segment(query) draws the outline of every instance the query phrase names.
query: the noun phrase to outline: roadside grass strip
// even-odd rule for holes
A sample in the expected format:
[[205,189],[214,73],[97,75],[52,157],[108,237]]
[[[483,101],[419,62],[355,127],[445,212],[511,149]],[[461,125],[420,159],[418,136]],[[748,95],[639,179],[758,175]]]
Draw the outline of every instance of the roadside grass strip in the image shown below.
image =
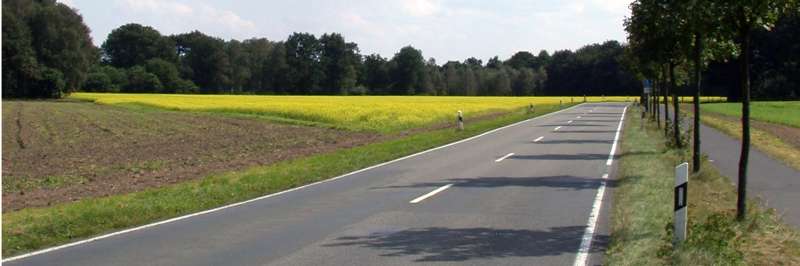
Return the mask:
[[[735,220],[736,193],[735,186],[706,160],[699,173],[691,175],[688,193],[688,211],[689,215],[688,236],[684,243],[674,248],[672,242],[674,166],[691,159],[689,151],[668,148],[662,130],[655,127],[654,122],[646,122],[646,129],[640,129],[641,119],[634,115],[628,115],[620,147],[621,151],[618,168],[611,225],[611,240],[605,263],[614,265],[800,265],[800,232],[781,222],[774,209],[764,209],[757,200],[750,200],[747,219],[741,222]],[[630,114],[639,114],[638,110]]]
[[[757,101],[751,103],[751,119],[790,126],[796,128],[800,128],[800,101]],[[737,117],[741,117],[741,103],[710,103],[701,105],[701,111],[707,111]]]
[[419,133],[375,143],[336,151],[223,174],[208,176],[202,179],[126,194],[97,198],[92,198],[41,208],[30,208],[2,214],[2,255],[7,260],[11,256],[84,239],[158,221],[162,221],[251,199],[324,180],[449,143],[474,136],[490,130],[561,109],[558,105],[544,105],[536,108],[534,114],[524,108],[490,119],[468,123],[462,131],[449,128]]

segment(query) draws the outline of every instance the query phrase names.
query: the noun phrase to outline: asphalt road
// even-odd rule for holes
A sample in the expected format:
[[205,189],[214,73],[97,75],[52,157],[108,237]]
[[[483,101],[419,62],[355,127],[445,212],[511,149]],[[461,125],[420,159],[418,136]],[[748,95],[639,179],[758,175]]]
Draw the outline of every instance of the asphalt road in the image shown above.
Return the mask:
[[[469,140],[332,180],[244,204],[10,261],[4,261],[8,265],[371,265],[444,264],[471,265],[570,265],[580,260],[579,252],[583,245],[589,264],[602,263],[602,253],[608,241],[607,216],[614,181],[602,179],[614,170],[607,164],[625,104],[583,104],[554,114],[527,121]],[[597,226],[588,226],[597,216],[592,214],[600,214]]]

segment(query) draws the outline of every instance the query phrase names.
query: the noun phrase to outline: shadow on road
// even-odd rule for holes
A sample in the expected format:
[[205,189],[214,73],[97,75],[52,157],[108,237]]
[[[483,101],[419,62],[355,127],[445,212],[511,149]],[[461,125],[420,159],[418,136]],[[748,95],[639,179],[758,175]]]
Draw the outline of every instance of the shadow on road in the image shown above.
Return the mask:
[[[611,125],[604,125],[584,124],[578,124],[572,123],[574,124],[569,124],[563,123],[565,124],[552,124],[540,125],[536,127],[555,127],[559,126],[566,127],[608,127]],[[574,121],[577,122],[583,122],[583,120],[578,120],[580,121]]]
[[576,120],[576,122],[619,122],[619,120],[595,120],[579,119],[581,120]]
[[[375,189],[401,188],[439,187],[452,183],[454,187],[471,188],[486,188],[509,187],[546,187],[568,189],[574,190],[597,189],[601,185],[604,180],[599,177],[593,178],[578,177],[566,175],[560,176],[528,177],[489,177],[467,178],[452,178],[434,182],[428,182],[416,183],[408,185],[399,185],[384,187],[380,187]],[[607,186],[612,187],[616,186],[616,180],[605,180]]]
[[589,134],[602,133],[616,133],[616,131],[610,130],[560,130],[558,131],[554,131],[554,133],[585,133]]
[[[611,115],[611,114],[606,115],[595,113],[591,113],[583,116],[583,117],[592,118],[615,118],[619,119],[621,117],[621,113],[615,115]],[[618,119],[617,122],[619,121]]]
[[[414,261],[423,262],[463,261],[481,258],[488,259],[495,258],[552,256],[561,255],[566,253],[573,254],[578,250],[585,226],[569,226],[567,227],[556,227],[546,231],[482,228],[445,228],[441,227],[413,228],[397,232],[381,233],[375,233],[359,236],[346,236],[337,238],[334,243],[323,245],[328,247],[345,246],[355,246],[383,250],[382,256],[394,257],[403,256],[421,256]],[[595,235],[592,251],[602,251],[609,241],[609,237],[605,235]]]
[[543,140],[535,143],[540,144],[589,144],[593,143],[608,144],[612,144],[613,140],[581,140],[570,139],[566,140]]
[[513,155],[507,159],[520,160],[604,160],[608,159],[608,154],[581,153],[576,154],[551,154],[529,155]]

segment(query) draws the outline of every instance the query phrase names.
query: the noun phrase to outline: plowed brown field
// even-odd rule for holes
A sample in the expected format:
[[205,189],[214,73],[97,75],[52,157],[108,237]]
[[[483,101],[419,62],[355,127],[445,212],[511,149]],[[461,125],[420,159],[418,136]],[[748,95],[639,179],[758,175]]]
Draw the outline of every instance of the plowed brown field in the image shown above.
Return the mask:
[[212,174],[236,170],[367,143],[378,139],[378,134],[351,132],[324,128],[277,124],[254,118],[214,114],[157,110],[150,108],[136,108],[102,105],[84,102],[52,101],[4,101],[2,108],[2,148],[3,211],[42,206],[84,198],[131,192],[203,177]]

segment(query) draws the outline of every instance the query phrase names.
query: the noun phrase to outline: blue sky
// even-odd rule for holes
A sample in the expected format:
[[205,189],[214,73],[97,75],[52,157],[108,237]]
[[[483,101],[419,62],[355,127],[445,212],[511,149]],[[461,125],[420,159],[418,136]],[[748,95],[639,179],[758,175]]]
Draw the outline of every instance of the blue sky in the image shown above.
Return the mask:
[[624,41],[623,19],[629,15],[628,4],[631,0],[572,0],[568,1],[538,0],[523,1],[519,0],[358,0],[344,1],[322,0],[195,0],[58,0],[78,10],[91,30],[94,43],[100,46],[112,29],[131,22],[152,26],[165,35],[199,30],[207,34],[225,39],[245,39],[255,37],[264,37],[271,40],[284,40],[293,32],[308,32],[318,35],[328,32],[341,32],[348,41],[357,42],[362,54],[378,53],[389,58],[403,46],[410,45],[422,50],[425,58],[434,57],[440,64],[450,60],[461,61],[472,56],[485,60],[496,55],[504,59],[519,51],[530,51],[536,54],[540,50],[576,49],[586,44],[611,40]]

